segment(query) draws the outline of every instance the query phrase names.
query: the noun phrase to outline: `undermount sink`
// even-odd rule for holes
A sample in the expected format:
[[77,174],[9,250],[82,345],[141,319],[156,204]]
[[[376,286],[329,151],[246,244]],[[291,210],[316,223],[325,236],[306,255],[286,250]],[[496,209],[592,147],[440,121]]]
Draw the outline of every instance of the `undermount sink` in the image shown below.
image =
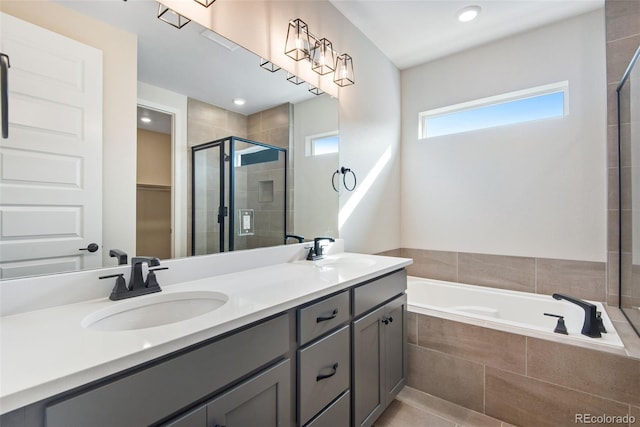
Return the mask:
[[318,267],[337,268],[345,268],[368,267],[372,266],[376,263],[373,260],[365,258],[353,257],[335,257],[337,258],[328,257],[314,262]]
[[135,297],[129,300],[118,302],[108,307],[96,311],[86,316],[81,322],[82,327],[92,330],[103,331],[124,331],[155,327],[187,320],[213,311],[221,307],[229,300],[225,294],[211,291],[186,291],[184,292],[161,293],[140,297]]

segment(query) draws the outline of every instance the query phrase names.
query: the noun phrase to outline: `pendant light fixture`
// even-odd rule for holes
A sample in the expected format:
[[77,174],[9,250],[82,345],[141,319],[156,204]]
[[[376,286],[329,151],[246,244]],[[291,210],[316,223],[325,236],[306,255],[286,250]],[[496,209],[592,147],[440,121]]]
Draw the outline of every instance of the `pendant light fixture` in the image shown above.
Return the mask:
[[332,47],[332,43],[324,37],[316,42],[312,51],[312,70],[321,75],[327,74],[335,70],[335,54]]
[[323,91],[317,87],[310,84],[309,83],[308,91],[315,95],[321,95],[325,92]]
[[285,49],[285,54],[296,61],[299,61],[303,59],[308,59],[310,56],[310,44],[308,27],[306,23],[300,19],[297,19],[289,21]]
[[334,83],[342,87],[352,85],[355,83],[353,67],[353,61],[350,55],[346,54],[339,55],[336,61],[336,65],[334,73]]
[[158,2],[158,9],[157,18],[178,29],[180,29],[190,22],[191,20],[178,13],[164,5]]
[[288,72],[287,74],[287,78],[286,79],[290,82],[296,85],[299,85],[305,82],[304,80],[294,74]]
[[[296,19],[289,20],[284,53],[288,56],[296,61],[305,59],[310,62],[312,70],[320,75],[325,75],[332,72],[334,73],[333,82],[341,87],[349,86],[355,83],[352,57],[346,53],[338,55],[334,49],[332,43],[327,39],[318,37],[311,33],[306,23],[297,17]],[[315,94],[325,93],[316,87],[310,87],[310,91]],[[294,76],[288,75],[287,79],[292,82],[298,84],[298,78]]]
[[260,67],[269,71],[273,73],[281,69],[282,68],[278,66],[272,62],[263,58],[260,58]]
[[212,4],[217,0],[193,0],[195,1],[201,5],[208,8]]

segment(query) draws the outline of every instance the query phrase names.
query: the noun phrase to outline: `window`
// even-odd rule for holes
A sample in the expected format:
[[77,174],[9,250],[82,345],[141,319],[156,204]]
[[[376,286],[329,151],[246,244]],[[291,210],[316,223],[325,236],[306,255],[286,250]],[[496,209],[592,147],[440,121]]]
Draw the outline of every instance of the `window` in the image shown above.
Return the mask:
[[421,139],[453,134],[517,123],[563,116],[568,115],[568,81],[557,83],[509,93],[426,111],[419,114],[419,138]]
[[305,156],[316,156],[337,153],[339,152],[339,136],[338,131],[330,132],[316,135],[306,136],[305,147]]

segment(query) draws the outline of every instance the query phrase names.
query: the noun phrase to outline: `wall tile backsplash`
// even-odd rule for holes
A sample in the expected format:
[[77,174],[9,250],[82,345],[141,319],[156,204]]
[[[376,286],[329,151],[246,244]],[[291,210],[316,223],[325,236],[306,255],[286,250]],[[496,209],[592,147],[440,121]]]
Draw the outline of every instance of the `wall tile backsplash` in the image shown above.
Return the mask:
[[379,255],[398,256],[411,258],[415,261],[408,268],[408,275],[503,289],[543,294],[566,293],[579,298],[598,301],[606,301],[606,263],[582,261],[512,256],[477,254],[403,248],[381,253]]

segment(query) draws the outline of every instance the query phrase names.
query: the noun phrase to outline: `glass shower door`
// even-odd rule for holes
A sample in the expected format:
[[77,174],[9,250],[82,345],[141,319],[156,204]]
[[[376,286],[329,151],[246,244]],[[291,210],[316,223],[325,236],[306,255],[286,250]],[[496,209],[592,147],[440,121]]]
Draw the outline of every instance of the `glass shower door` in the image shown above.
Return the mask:
[[215,253],[224,251],[224,228],[219,227],[224,221],[225,200],[224,175],[224,145],[221,141],[198,146],[193,148],[192,161],[192,255],[199,255]]
[[198,255],[245,249],[250,249],[283,244],[286,229],[287,209],[286,178],[287,168],[287,149],[267,145],[258,142],[236,137],[229,137],[192,147],[192,255]]

